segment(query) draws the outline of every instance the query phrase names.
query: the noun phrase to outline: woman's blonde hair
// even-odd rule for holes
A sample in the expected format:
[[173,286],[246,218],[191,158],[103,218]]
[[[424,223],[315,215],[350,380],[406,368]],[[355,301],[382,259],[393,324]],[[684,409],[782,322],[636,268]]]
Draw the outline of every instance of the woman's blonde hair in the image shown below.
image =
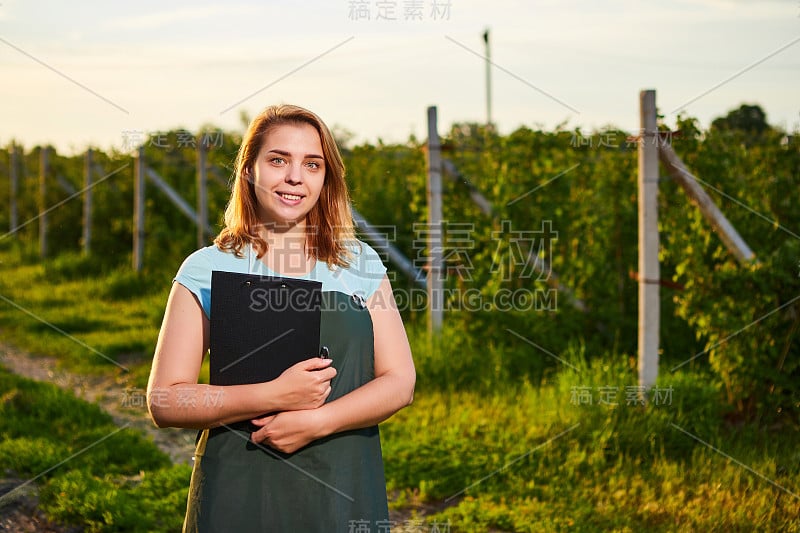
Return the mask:
[[349,195],[345,180],[345,169],[339,150],[331,133],[323,121],[314,113],[301,107],[290,105],[275,105],[267,108],[252,120],[244,136],[236,159],[234,179],[231,196],[225,212],[225,226],[214,242],[222,250],[234,253],[238,257],[243,256],[243,248],[248,244],[253,244],[258,251],[259,259],[267,251],[268,245],[259,233],[258,203],[253,182],[254,166],[267,134],[275,127],[287,124],[309,124],[319,133],[325,162],[325,173],[323,185],[318,201],[307,215],[306,249],[312,256],[333,266],[347,267],[352,254],[349,246],[356,242]]

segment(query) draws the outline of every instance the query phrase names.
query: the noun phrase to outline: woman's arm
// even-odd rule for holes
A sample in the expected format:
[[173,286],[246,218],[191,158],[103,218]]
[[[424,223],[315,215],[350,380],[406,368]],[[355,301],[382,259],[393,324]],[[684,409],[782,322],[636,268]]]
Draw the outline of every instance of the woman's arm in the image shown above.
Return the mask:
[[374,328],[375,355],[374,360],[375,378],[369,382],[345,395],[317,409],[286,412],[254,420],[255,425],[263,426],[250,437],[255,442],[262,442],[284,452],[290,453],[319,438],[342,431],[372,426],[386,419],[399,410],[411,404],[416,378],[411,351],[402,321],[396,306],[388,278],[384,277],[379,288],[367,302]]
[[264,383],[230,386],[216,386],[197,383],[203,356],[208,349],[209,322],[195,296],[180,283],[173,283],[159,337],[149,380],[147,394],[150,414],[157,426],[203,429],[252,418],[268,412],[296,409],[313,409],[323,404],[331,390],[330,381],[337,373],[328,360],[313,358],[299,363],[288,369],[277,379]]

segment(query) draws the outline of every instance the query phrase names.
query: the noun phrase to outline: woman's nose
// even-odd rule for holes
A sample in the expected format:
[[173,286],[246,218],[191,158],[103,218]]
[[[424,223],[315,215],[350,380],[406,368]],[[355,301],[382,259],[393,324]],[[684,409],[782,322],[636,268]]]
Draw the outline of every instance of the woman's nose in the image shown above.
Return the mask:
[[302,183],[303,179],[302,172],[302,167],[299,165],[292,164],[287,167],[287,171],[285,179],[286,182],[292,184],[297,184]]

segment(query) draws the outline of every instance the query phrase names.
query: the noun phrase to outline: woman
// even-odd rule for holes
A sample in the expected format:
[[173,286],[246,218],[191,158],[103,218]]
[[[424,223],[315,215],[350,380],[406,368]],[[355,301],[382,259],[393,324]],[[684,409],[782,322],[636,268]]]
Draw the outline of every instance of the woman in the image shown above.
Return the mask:
[[[199,434],[184,531],[311,531],[388,530],[388,511],[377,424],[412,402],[415,372],[409,345],[382,262],[371,247],[355,239],[342,159],[328,127],[314,114],[297,106],[270,106],[250,123],[238,153],[232,195],[225,214],[225,227],[213,245],[196,251],[185,260],[173,283],[157,345],[148,386],[148,407],[157,426],[202,429]],[[321,281],[327,311],[321,313],[320,343],[330,347],[330,359],[313,357],[292,366],[271,382],[219,387],[197,383],[202,360],[209,346],[212,271],[259,274]],[[243,429],[241,422],[250,420],[251,427]]]

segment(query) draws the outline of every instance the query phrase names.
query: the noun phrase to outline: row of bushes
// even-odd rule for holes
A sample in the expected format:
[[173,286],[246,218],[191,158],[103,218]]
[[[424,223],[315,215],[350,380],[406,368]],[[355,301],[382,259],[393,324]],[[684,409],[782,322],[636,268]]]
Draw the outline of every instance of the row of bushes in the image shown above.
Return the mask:
[[[456,337],[446,350],[470,356],[454,379],[462,385],[485,381],[487,376],[540,383],[556,367],[552,357],[514,357],[527,338],[555,355],[581,344],[590,358],[606,352],[633,354],[637,351],[637,270],[636,143],[627,141],[627,132],[613,129],[595,132],[557,130],[548,132],[523,127],[505,136],[473,124],[456,124],[443,136],[444,152],[462,174],[458,180],[445,180],[444,232],[450,294],[478,293],[488,303],[504,290],[548,295],[549,285],[525,266],[524,258],[529,252],[548,261],[564,286],[587,305],[587,313],[571,308],[563,291],[542,308],[449,311],[446,321],[467,334]],[[800,177],[800,153],[797,143],[781,143],[784,132],[768,126],[750,130],[735,122],[719,122],[702,132],[692,118],[679,117],[675,125],[661,124],[660,129],[681,132],[672,136],[673,146],[756,253],[759,264],[740,266],[676,184],[664,172],[659,196],[662,277],[683,288],[662,288],[661,360],[663,373],[692,358],[691,367],[711,367],[722,384],[726,400],[741,416],[797,419],[800,376],[800,343],[796,342],[800,315],[800,266],[800,212],[796,208]],[[424,143],[412,138],[406,144],[365,144],[344,149],[354,205],[371,223],[382,228],[406,256],[422,266],[426,257],[426,168]],[[100,270],[128,264],[131,238],[132,163],[127,153],[97,153],[95,159],[107,170],[130,166],[95,188],[95,265]],[[159,191],[150,190],[147,202],[145,271],[170,274],[196,245],[195,228]],[[188,199],[195,196],[194,148],[179,145],[176,131],[167,134],[169,149],[146,146],[146,162]],[[210,181],[209,211],[218,222],[229,193],[225,186],[240,136],[229,132],[208,156],[217,178]],[[74,199],[49,214],[54,254],[79,248],[80,203]],[[79,185],[83,158],[54,156],[51,171]],[[36,179],[23,180],[19,219],[35,218]],[[471,199],[463,180],[469,180],[495,207],[491,216],[484,215]],[[34,223],[23,228],[17,238],[33,245],[37,237]],[[35,168],[38,148],[25,151],[25,168]],[[395,288],[410,289],[414,283],[395,271]],[[7,190],[2,161],[8,151],[0,151],[0,194]],[[424,313],[408,311],[405,318],[412,324],[424,322]],[[51,187],[48,205],[60,201],[66,195]],[[9,219],[1,206],[0,221]],[[498,356],[481,357],[486,350]]]

